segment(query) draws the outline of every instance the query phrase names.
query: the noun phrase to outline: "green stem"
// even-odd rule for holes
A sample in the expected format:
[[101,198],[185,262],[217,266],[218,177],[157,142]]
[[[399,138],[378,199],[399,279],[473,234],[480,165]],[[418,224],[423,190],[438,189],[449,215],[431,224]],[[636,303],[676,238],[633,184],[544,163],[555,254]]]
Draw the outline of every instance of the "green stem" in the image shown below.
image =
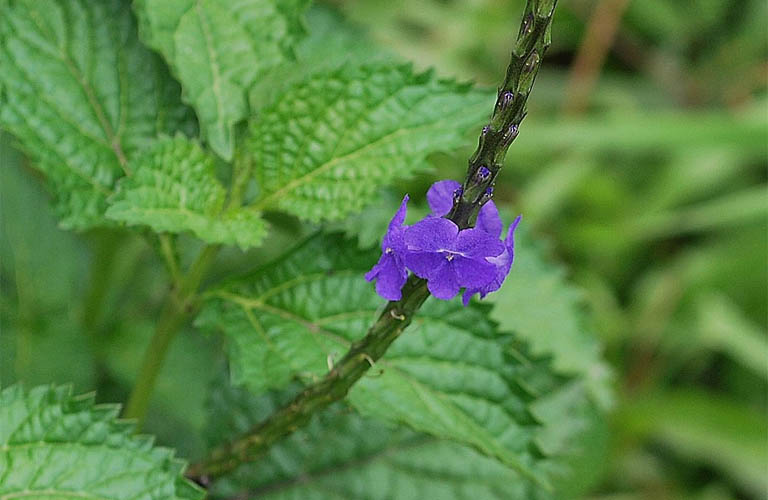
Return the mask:
[[[201,484],[207,484],[212,480],[233,470],[241,463],[255,460],[267,452],[272,444],[306,424],[314,414],[346,396],[349,390],[386,351],[410,323],[414,315],[430,295],[425,281],[412,275],[403,289],[401,300],[389,303],[363,339],[353,344],[348,352],[320,381],[309,386],[290,403],[277,411],[242,436],[213,450],[207,459],[191,466],[186,474]],[[550,26],[556,0],[528,0],[521,28],[490,124],[484,128],[478,149],[472,157],[462,195],[458,197],[448,218],[463,229],[472,226],[481,206],[491,198],[493,192],[487,192],[493,183],[509,146],[517,134],[517,128],[525,115],[525,106],[544,52],[549,45]],[[478,177],[478,172],[484,164],[492,175]]]
[[213,261],[219,249],[218,245],[211,245],[203,248],[197,258],[183,278],[175,284],[162,309],[161,315],[150,343],[146,350],[135,384],[130,395],[123,414],[125,418],[137,419],[140,426],[146,414],[157,377],[161,369],[172,341],[183,325],[187,322],[194,312],[194,303],[197,291],[203,278]]
[[480,208],[486,202],[491,199],[495,182],[509,147],[517,137],[520,125],[527,114],[527,101],[542,62],[544,53],[551,44],[551,23],[557,0],[528,0],[525,9],[517,40],[511,54],[510,60],[503,83],[498,90],[497,100],[489,123],[482,129],[477,150],[470,158],[465,182],[462,187],[461,196],[457,197],[449,217],[461,227],[473,226]]
[[322,380],[309,386],[288,405],[277,411],[242,437],[215,449],[206,461],[192,465],[186,474],[203,484],[234,469],[238,464],[255,460],[266,452],[275,442],[307,423],[312,415],[345,396],[349,390],[386,351],[410,323],[415,313],[429,296],[425,281],[412,275],[403,289],[403,298],[396,302],[389,302],[376,322],[372,325],[363,339],[353,344],[345,356],[335,364]]
[[[192,316],[197,292],[203,278],[213,261],[220,247],[216,245],[205,246],[185,276],[182,276],[177,263],[172,237],[162,233],[159,237],[161,253],[171,274],[174,287],[167,297],[154,333],[149,345],[146,350],[138,376],[125,408],[124,417],[137,419],[140,426],[146,414],[155,383],[172,341],[180,329]],[[252,163],[248,155],[238,155],[235,159],[230,197],[225,211],[241,205],[244,191],[250,178]]]
[[157,236],[160,244],[160,251],[164,259],[173,283],[178,284],[182,281],[181,273],[178,266],[174,244],[173,236],[166,233],[164,233]]

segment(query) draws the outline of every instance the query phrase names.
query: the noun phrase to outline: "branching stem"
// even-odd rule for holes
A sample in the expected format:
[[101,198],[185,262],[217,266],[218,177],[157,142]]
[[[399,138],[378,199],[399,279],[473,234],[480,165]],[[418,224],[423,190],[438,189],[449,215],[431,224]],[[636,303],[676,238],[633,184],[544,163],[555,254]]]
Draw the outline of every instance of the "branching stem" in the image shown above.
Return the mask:
[[[190,467],[186,475],[205,486],[212,480],[233,470],[241,463],[255,460],[264,455],[274,443],[309,422],[313,415],[346,396],[351,387],[384,355],[388,348],[411,322],[414,315],[429,296],[425,281],[412,275],[402,290],[402,300],[389,303],[363,339],[353,344],[345,356],[331,368],[322,380],[309,386],[291,402],[251,429],[244,435],[213,450],[207,459]],[[556,0],[528,0],[522,23],[503,84],[499,90],[497,101],[490,123],[483,129],[477,151],[471,157],[461,196],[456,197],[453,208],[448,217],[462,229],[473,225],[480,207],[492,197],[492,187],[508,148],[517,135],[517,130],[525,115],[526,103],[545,51],[550,43],[550,28]]]
[[[173,287],[165,302],[153,336],[147,349],[136,381],[125,408],[124,417],[137,419],[140,426],[146,414],[157,377],[161,369],[170,346],[177,333],[192,316],[199,287],[219,250],[219,245],[209,245],[204,247],[185,275],[180,272],[175,253],[171,236],[162,233],[160,237],[160,250],[172,277]],[[241,205],[243,193],[251,173],[251,161],[240,155],[235,158],[230,196],[225,211]]]

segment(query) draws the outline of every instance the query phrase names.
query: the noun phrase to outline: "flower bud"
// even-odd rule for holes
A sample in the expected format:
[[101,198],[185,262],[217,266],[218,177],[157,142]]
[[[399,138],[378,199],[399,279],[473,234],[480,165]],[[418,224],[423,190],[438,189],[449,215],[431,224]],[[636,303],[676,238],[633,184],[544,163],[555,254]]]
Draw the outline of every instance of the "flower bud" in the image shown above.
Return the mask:
[[475,178],[476,178],[478,182],[483,182],[487,180],[491,175],[491,171],[484,165],[482,165],[476,170],[475,174]]

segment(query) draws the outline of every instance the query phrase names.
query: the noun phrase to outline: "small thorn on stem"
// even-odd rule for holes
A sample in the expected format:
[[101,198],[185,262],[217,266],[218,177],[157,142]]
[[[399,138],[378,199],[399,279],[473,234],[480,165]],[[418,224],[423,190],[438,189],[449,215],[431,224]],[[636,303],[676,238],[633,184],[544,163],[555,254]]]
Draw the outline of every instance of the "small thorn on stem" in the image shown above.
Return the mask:
[[375,366],[375,362],[369,355],[365,353],[362,353],[359,355],[369,363],[371,367],[374,367]]
[[393,310],[390,310],[390,315],[395,319],[396,319],[400,321],[404,321],[406,318],[406,316],[402,314],[398,314],[395,309],[391,309]]

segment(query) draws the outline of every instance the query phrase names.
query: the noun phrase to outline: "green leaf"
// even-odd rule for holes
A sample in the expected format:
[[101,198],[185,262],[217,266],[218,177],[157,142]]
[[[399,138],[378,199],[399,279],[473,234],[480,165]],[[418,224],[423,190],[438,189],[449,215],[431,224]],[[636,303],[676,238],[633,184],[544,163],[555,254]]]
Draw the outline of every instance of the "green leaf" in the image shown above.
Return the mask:
[[609,448],[609,428],[601,410],[588,396],[588,389],[583,380],[576,379],[540,397],[530,405],[531,412],[543,424],[537,433],[536,443],[545,454],[556,458],[549,464],[551,481],[556,489],[555,498],[582,498],[599,480],[608,467],[607,459]]
[[705,201],[691,207],[682,207],[672,211],[645,215],[629,222],[630,238],[636,238],[640,240],[662,238],[687,233],[720,230],[724,228],[738,227],[754,223],[765,223],[768,218],[768,191],[765,184],[743,189],[737,192],[726,194],[712,200]]
[[[370,374],[359,381],[350,391],[349,402],[360,412],[394,422],[406,424],[421,432],[467,444],[530,477],[534,475],[530,451],[532,432],[536,425],[525,406],[537,393],[537,383],[549,376],[549,371],[525,359],[510,336],[499,334],[487,317],[487,308],[476,305],[466,308],[459,302],[429,300],[420,311],[406,332],[372,368]],[[232,376],[235,383],[245,383],[256,392],[286,386],[296,375],[309,383],[325,374],[334,360],[346,352],[352,342],[362,337],[375,318],[382,301],[362,275],[375,262],[378,252],[361,252],[339,242],[339,234],[313,238],[281,261],[212,293],[212,298],[198,320],[198,325],[223,330],[229,339]]]
[[555,371],[571,376],[575,375],[585,379],[592,395],[605,407],[611,404],[612,396],[609,384],[612,377],[609,368],[601,358],[601,348],[596,336],[586,326],[582,292],[566,282],[563,269],[550,263],[543,257],[541,249],[535,247],[523,222],[516,235],[515,262],[510,274],[500,290],[488,296],[495,305],[490,317],[499,322],[502,329],[514,332],[531,345],[532,352],[538,356],[552,356],[552,366]]
[[202,499],[204,493],[183,478],[184,463],[174,458],[171,450],[153,447],[150,437],[133,435],[133,425],[116,419],[119,409],[116,405],[94,405],[94,395],[72,396],[69,388],[44,386],[25,391],[19,386],[13,386],[0,391],[0,421],[4,423],[0,429],[0,498],[87,498],[120,499],[142,498],[163,500],[170,499]]
[[258,112],[287,88],[304,80],[313,74],[338,68],[344,65],[358,65],[375,63],[392,62],[396,60],[395,56],[372,41],[361,28],[348,22],[335,8],[322,4],[313,6],[306,12],[306,36],[293,47],[296,55],[295,61],[288,61],[271,69],[265,77],[259,79],[250,90],[249,99],[252,112]]
[[710,349],[725,352],[733,359],[763,378],[768,380],[768,341],[766,337],[765,329],[754,323],[725,295],[720,293],[709,293],[697,298],[696,303],[701,344]]
[[107,217],[133,225],[147,225],[157,232],[178,232],[190,231],[204,241],[210,243],[237,244],[243,249],[260,244],[266,233],[265,223],[258,213],[234,208],[230,210],[225,209],[227,192],[215,176],[215,158],[203,151],[198,144],[180,135],[173,138],[168,137],[160,138],[155,144],[129,164],[134,175],[122,179],[114,196],[110,198],[111,205],[107,211]]
[[15,135],[26,153],[46,175],[56,198],[62,227],[82,229],[104,224],[103,214],[116,180],[122,176],[132,155],[147,146],[158,133],[194,129],[191,114],[179,101],[179,87],[170,77],[161,61],[139,43],[134,22],[127,2],[119,0],[92,2],[81,0],[0,0],[0,126]]
[[279,64],[291,55],[291,48],[302,33],[301,16],[308,2],[304,0],[169,0],[137,0],[134,6],[140,21],[142,39],[164,56],[184,87],[185,99],[196,109],[204,135],[213,150],[226,160],[232,159],[234,152],[234,125],[249,115],[247,91],[270,68]]
[[381,185],[410,176],[427,166],[425,159],[431,153],[452,149],[465,144],[463,133],[469,128],[480,124],[491,107],[490,93],[471,90],[469,86],[436,79],[430,73],[414,74],[408,66],[378,65],[348,67],[316,75],[283,91],[251,124],[249,148],[257,168],[256,175],[260,191],[253,203],[253,210],[280,209],[312,221],[339,219],[362,208]]
[[[243,465],[238,470],[214,483],[210,493],[223,498],[231,498],[248,491],[248,498],[271,500],[298,498],[309,500],[335,500],[342,498],[353,500],[410,500],[423,499],[528,500],[545,498],[545,494],[522,481],[509,469],[466,446],[415,432],[401,426],[393,426],[375,418],[359,416],[340,403],[315,416],[308,425],[279,442],[258,462]],[[268,393],[255,396],[242,389],[216,386],[211,393],[209,426],[213,445],[241,434],[266,417],[275,409],[289,401],[290,393]]]
[[642,435],[646,435],[667,446],[680,456],[713,466],[724,472],[740,483],[757,498],[761,497],[768,487],[768,476],[764,473],[768,468],[768,450],[765,445],[766,420],[764,414],[716,395],[694,390],[683,390],[675,392],[655,395],[628,404],[620,416],[622,426]]

